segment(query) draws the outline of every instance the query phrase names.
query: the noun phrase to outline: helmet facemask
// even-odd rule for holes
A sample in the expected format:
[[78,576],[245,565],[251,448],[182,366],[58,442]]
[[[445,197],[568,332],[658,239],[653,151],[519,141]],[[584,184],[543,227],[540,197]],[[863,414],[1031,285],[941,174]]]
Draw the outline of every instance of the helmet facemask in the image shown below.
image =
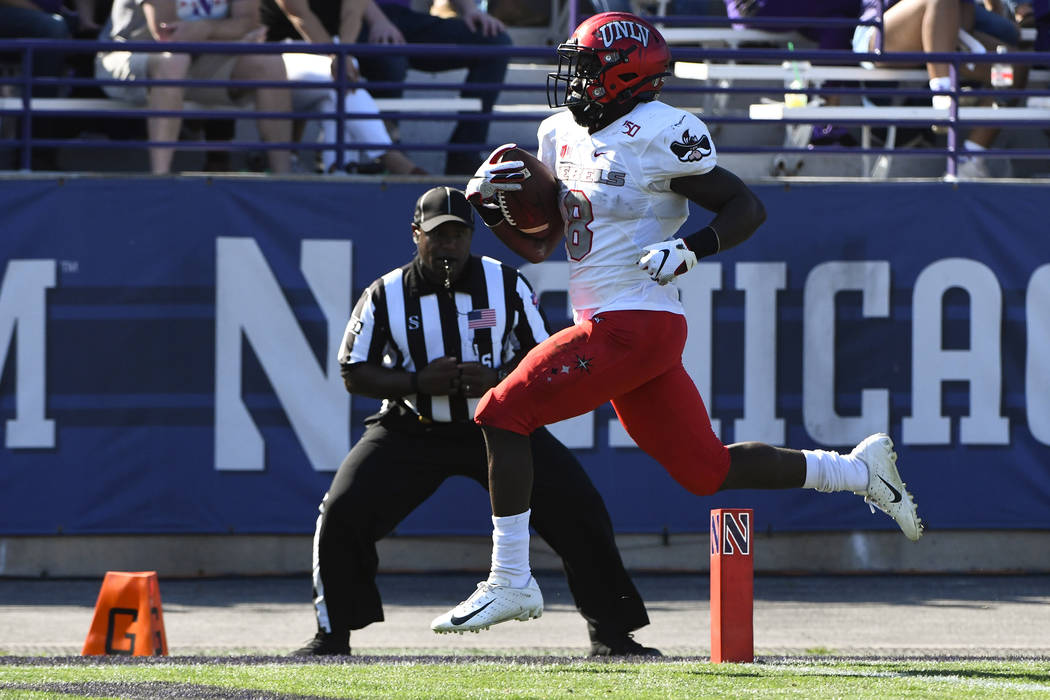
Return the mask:
[[607,69],[624,61],[633,48],[626,51],[613,51],[599,52],[569,43],[558,46],[559,65],[557,73],[548,74],[548,102],[551,107],[568,107],[579,125],[590,128],[600,124],[607,106],[615,102],[624,102],[632,96],[628,90],[615,95],[605,86]]
[[591,129],[602,126],[609,113],[619,114],[637,103],[656,99],[667,75],[670,56],[666,43],[657,30],[635,16],[622,13],[603,13],[586,20],[566,43],[559,45],[557,49],[559,60],[557,72],[548,74],[548,102],[551,107],[568,107],[577,123]]

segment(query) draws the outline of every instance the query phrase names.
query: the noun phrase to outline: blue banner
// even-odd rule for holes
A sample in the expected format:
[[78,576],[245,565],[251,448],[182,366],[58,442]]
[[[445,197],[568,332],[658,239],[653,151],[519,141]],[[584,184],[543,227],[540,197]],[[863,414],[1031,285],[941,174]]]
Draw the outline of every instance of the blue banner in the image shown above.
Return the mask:
[[[87,178],[4,181],[0,202],[0,534],[95,533],[304,533],[312,530],[320,497],[376,401],[346,395],[334,355],[354,300],[373,279],[412,258],[411,209],[424,185],[270,180]],[[1045,188],[1027,184],[841,183],[755,186],[770,215],[753,239],[700,264],[681,280],[691,331],[685,359],[724,441],[758,440],[795,447],[846,450],[869,433],[887,430],[897,442],[901,471],[931,529],[1050,528],[1050,250],[1044,231]],[[757,531],[890,529],[894,524],[849,494],[735,492],[699,499],[685,492],[629,440],[607,406],[553,428],[576,452],[602,492],[620,532],[703,532],[712,507],[754,507]],[[465,480],[453,480],[398,528],[401,534],[489,534],[488,500],[481,488]],[[563,253],[538,266],[524,265],[554,326],[566,325],[567,264]],[[475,251],[522,264],[482,226],[475,236]],[[696,210],[686,230],[702,227],[710,215]]]

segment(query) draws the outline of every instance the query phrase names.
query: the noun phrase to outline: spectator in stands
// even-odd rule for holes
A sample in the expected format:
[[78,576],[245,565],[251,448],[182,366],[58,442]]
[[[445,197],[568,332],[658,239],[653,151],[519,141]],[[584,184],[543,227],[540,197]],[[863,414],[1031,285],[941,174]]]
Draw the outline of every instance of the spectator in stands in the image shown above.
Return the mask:
[[[65,10],[60,0],[0,0],[0,39],[70,39],[76,30],[76,18]],[[54,51],[36,51],[33,55],[32,72],[34,77],[57,77],[65,72],[65,59],[62,53]],[[34,149],[32,166],[33,170],[57,170],[57,161],[55,149]],[[53,138],[61,125],[58,119],[38,119],[34,120],[33,138]],[[33,97],[56,97],[59,89],[53,87],[33,87]]]
[[998,43],[1013,48],[1019,47],[1020,41],[1020,22],[1015,18],[1014,13],[1009,11],[1006,4],[1003,0],[984,0],[974,3],[974,16],[972,26],[968,28],[994,39]]
[[94,40],[97,36],[102,27],[98,23],[97,12],[102,9],[97,5],[96,0],[73,0],[72,5],[76,13],[77,19],[77,28],[73,30],[76,37],[81,38],[85,38]]
[[[104,87],[106,93],[113,98],[146,103],[152,110],[182,110],[184,98],[203,103],[234,104],[247,92],[242,89],[183,87],[139,87],[134,81],[144,79],[213,79],[281,81],[287,78],[280,55],[222,54],[176,54],[168,52],[135,53],[114,50],[99,53],[96,60],[96,78],[129,81],[125,85]],[[183,42],[232,41],[257,42],[264,40],[265,30],[260,21],[258,0],[114,0],[107,35],[115,42],[134,41]],[[291,108],[289,90],[280,88],[258,88],[253,90],[256,110],[267,112],[288,112]],[[153,117],[147,120],[150,141],[173,142],[178,140],[182,119],[178,117]],[[271,142],[290,142],[290,121],[285,119],[259,119],[258,127],[262,140]],[[151,147],[150,152],[151,170],[155,175],[171,172],[174,149],[170,147]],[[290,153],[286,150],[268,150],[267,154],[271,170],[277,174],[290,171]]]
[[1015,0],[1006,0],[1006,4],[1013,13],[1016,21],[1020,27],[1036,27],[1037,35],[1032,49],[1040,53],[1050,51],[1050,0],[1024,0],[1019,2]]
[[[856,19],[861,13],[861,0],[724,0],[727,16],[734,18],[771,17],[794,18],[823,18]],[[854,27],[844,25],[840,27],[798,28],[799,33],[816,42],[820,50],[849,50]],[[836,144],[854,146],[857,142],[845,128],[829,125],[813,125],[809,143],[813,145],[827,145]],[[824,95],[825,103],[836,106],[841,101],[837,94]],[[839,82],[827,82],[826,87],[841,86]]]
[[[76,17],[68,14],[60,0],[0,0],[0,38],[9,39],[34,39],[69,39],[76,30]],[[61,55],[50,52],[42,52],[34,55],[34,68],[43,71],[49,68],[50,72],[42,72],[38,75],[57,75],[61,68]],[[59,63],[55,63],[54,56],[58,56]]]
[[1031,14],[1034,21],[1034,25],[1037,29],[1037,34],[1033,49],[1038,52],[1046,52],[1050,51],[1050,0],[1033,0]]
[[[973,0],[863,0],[864,9],[861,20],[877,19],[879,3],[883,3],[883,24],[882,51],[886,53],[899,52],[933,52],[950,53],[956,50],[960,27],[972,26],[974,14]],[[975,153],[988,148],[999,134],[999,127],[982,127],[971,129],[964,143],[964,149],[973,154],[960,158],[958,174],[962,177],[990,177],[985,161]],[[879,46],[876,27],[859,25],[854,33],[853,46],[855,51],[865,53],[876,52]],[[948,91],[952,88],[948,63],[930,62],[927,66],[930,89],[934,91]],[[934,108],[949,109],[953,100],[950,95],[942,94],[931,97]],[[991,83],[988,76],[989,64],[983,64],[979,66],[980,73],[972,75],[985,83]]]
[[721,16],[725,14],[723,3],[718,0],[668,0],[665,11],[667,15],[708,15]]
[[[856,19],[862,10],[861,0],[724,0],[727,14],[731,18],[773,17],[792,18],[829,18]],[[849,50],[854,27],[844,25],[840,27],[798,28],[800,33],[818,43],[820,50]]]
[[[887,53],[900,52],[930,52],[949,53],[955,50],[960,29],[963,25],[963,5],[968,6],[968,11],[972,13],[973,0],[863,0],[863,9],[860,19],[866,22],[878,19],[880,2],[882,6],[883,25],[881,50]],[[880,51],[878,27],[861,25],[856,28],[853,39],[854,51],[865,53]],[[948,63],[932,62],[927,64],[930,88],[935,91],[945,91],[951,88]],[[946,109],[950,102],[950,96],[937,94],[933,99],[933,106]]]
[[[360,0],[343,0],[336,2],[325,0],[261,0],[262,20],[268,31],[267,38],[272,41],[305,41],[311,43],[330,44],[345,36],[357,37],[360,32],[365,3]],[[396,174],[425,174],[424,170],[398,150],[385,148],[363,150],[364,160],[358,157],[359,150],[345,150],[343,167],[360,172],[385,171]],[[289,80],[329,82],[338,76],[336,57],[317,54],[289,53],[282,56]],[[294,88],[292,94],[293,111],[313,111],[335,114],[337,95],[335,90],[325,86],[316,88]],[[346,119],[343,125],[345,142],[393,144],[381,118],[372,119]],[[362,87],[345,92],[344,102],[346,113],[379,113],[373,97]],[[338,125],[333,119],[326,119],[321,122],[322,142],[335,144]],[[333,172],[337,160],[335,151],[329,150],[321,153],[322,172]],[[347,79],[353,81],[360,79],[356,63],[352,57],[344,64]]]
[[[387,44],[420,43],[474,46],[507,46],[512,42],[502,22],[479,9],[473,0],[447,0],[456,16],[440,17],[410,9],[408,0],[363,0],[367,3],[364,14],[364,26],[358,37],[359,42]],[[391,55],[359,57],[361,73],[369,80],[375,82],[399,82],[404,80],[409,67],[426,72],[436,72],[464,68],[468,70],[466,81],[467,85],[498,84],[503,82],[509,60],[505,57],[472,55],[468,48],[459,56],[410,56]],[[451,144],[485,144],[488,136],[488,119],[459,120],[450,138]],[[472,174],[489,149],[479,150],[449,150],[446,162],[446,174]],[[490,113],[497,96],[497,91],[467,88],[462,91],[462,96],[480,98],[483,112]],[[401,90],[373,89],[372,93],[378,97],[400,97]]]
[[631,0],[590,0],[589,5],[594,14],[606,12],[633,12]]
[[[1034,26],[1037,32],[1032,49],[1037,52],[1050,52],[1050,0],[1033,0],[1027,14],[1020,5],[1015,8],[1015,15],[1019,23],[1023,26]],[[1028,101],[1029,106],[1034,106],[1033,100],[1044,105],[1050,102],[1050,98],[1044,97],[1030,97]]]

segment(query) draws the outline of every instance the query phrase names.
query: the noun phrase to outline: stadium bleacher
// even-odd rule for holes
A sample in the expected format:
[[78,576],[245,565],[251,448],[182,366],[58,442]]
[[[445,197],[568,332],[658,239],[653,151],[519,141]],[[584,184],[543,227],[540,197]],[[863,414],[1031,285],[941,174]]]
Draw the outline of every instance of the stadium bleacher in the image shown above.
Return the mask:
[[[791,174],[819,176],[871,176],[873,160],[888,151],[911,156],[904,139],[871,139],[872,130],[889,127],[914,128],[951,115],[902,102],[924,86],[924,71],[911,66],[862,68],[852,56],[834,56],[836,62],[820,60],[812,45],[793,31],[703,25],[703,18],[696,18],[698,26],[669,25],[661,27],[679,58],[663,96],[666,102],[701,112],[715,134],[725,162],[745,177]],[[511,28],[516,45],[508,49],[513,65],[499,96],[492,120],[489,146],[511,141],[526,145],[534,144],[536,122],[551,110],[546,106],[546,73],[552,69],[553,50],[529,42],[553,42],[559,26],[569,21],[565,3],[544,27]],[[410,72],[403,101],[380,101],[386,119],[401,117],[400,141],[413,158],[429,172],[443,172],[442,145],[454,122],[451,111],[476,111],[476,101],[462,101],[454,87],[464,79],[465,71],[450,71],[435,81],[432,75]],[[957,116],[960,125],[984,122],[1008,125],[997,143],[995,174],[1028,177],[1050,171],[1046,130],[1050,115],[1044,105],[979,108],[964,103]],[[113,141],[112,134],[87,131],[60,145],[60,170],[145,171],[145,154],[137,139]],[[24,137],[17,116],[24,108],[25,78],[11,62],[0,76],[0,152],[18,169]],[[72,119],[101,119],[134,116],[134,106],[99,97],[76,96],[38,98],[30,103],[36,114],[65,114]],[[868,153],[805,149],[806,144],[790,126],[803,123],[839,122],[855,130],[864,146],[878,149]],[[821,105],[816,89],[826,80],[853,80],[887,91],[899,86],[901,95],[892,104],[878,105],[849,94],[840,108]],[[945,172],[946,153],[894,159],[892,172],[883,166],[878,175],[938,177]],[[783,67],[788,59],[810,86],[810,103],[802,109],[783,109]],[[222,144],[204,144],[196,133],[185,133],[177,167],[183,170],[200,169],[204,148],[223,148]],[[252,142],[258,139],[252,118],[238,119],[235,156],[241,170],[249,167]],[[926,133],[926,150],[946,149],[947,138]],[[1041,69],[1032,73],[1029,84],[1044,89],[1050,73]],[[92,80],[82,78],[68,83],[79,94]],[[207,119],[209,110],[188,103],[187,110]],[[40,49],[40,42],[21,42],[10,47]],[[304,161],[310,158],[309,146],[299,153]]]

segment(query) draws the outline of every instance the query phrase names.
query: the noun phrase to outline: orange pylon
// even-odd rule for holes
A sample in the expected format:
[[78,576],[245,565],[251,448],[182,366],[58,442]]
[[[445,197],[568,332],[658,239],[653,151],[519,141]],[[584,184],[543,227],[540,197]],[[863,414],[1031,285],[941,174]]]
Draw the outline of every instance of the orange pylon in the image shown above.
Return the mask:
[[105,575],[95,608],[93,620],[81,655],[122,655],[147,656],[168,654],[159,586],[156,572],[121,572],[109,571]]

